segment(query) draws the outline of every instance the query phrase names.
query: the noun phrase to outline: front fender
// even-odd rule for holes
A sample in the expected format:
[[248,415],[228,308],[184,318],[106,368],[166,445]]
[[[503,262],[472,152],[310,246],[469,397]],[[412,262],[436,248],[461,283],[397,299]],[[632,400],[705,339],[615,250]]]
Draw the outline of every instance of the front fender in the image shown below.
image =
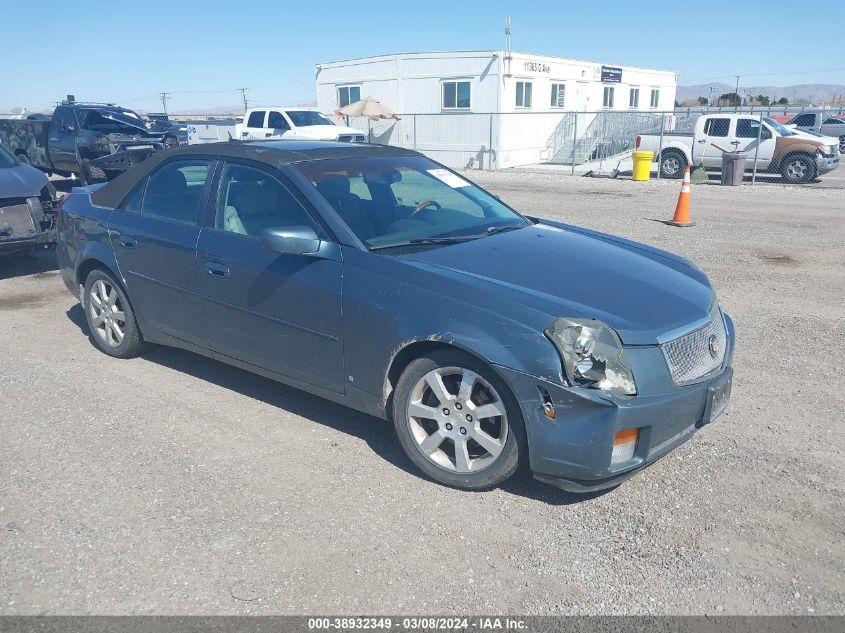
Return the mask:
[[433,276],[388,257],[378,258],[347,247],[344,252],[343,317],[345,367],[349,382],[356,388],[381,399],[389,397],[388,373],[398,355],[411,346],[421,342],[441,343],[461,349],[479,358],[487,364],[505,367],[558,382],[562,380],[560,358],[553,344],[544,336],[544,331],[551,323],[549,317],[504,296],[493,296],[486,290],[460,280]]

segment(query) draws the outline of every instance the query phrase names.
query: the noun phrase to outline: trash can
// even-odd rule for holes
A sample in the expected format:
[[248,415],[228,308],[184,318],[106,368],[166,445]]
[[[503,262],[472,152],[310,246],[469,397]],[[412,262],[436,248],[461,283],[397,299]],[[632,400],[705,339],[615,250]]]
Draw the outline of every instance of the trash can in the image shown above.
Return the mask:
[[650,151],[633,151],[632,154],[633,161],[632,180],[637,181],[648,181],[650,178],[651,166],[654,156],[654,152]]
[[722,162],[721,185],[732,186],[738,186],[742,184],[745,170],[745,165],[748,154],[747,152],[724,152],[722,156]]

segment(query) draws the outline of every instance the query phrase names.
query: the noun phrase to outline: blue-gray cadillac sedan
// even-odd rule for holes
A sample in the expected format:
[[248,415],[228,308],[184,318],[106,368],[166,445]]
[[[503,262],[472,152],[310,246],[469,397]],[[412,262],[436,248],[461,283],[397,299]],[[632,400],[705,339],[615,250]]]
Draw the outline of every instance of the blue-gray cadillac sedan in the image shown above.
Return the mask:
[[78,189],[62,203],[58,255],[64,282],[81,300],[93,342],[105,353],[120,358],[138,355],[146,342],[177,346],[266,376],[393,422],[404,453],[425,475],[443,484],[473,491],[497,486],[527,463],[537,479],[576,492],[611,487],[672,450],[725,411],[730,394],[735,330],[702,271],[678,256],[620,238],[520,214],[463,177],[417,153],[385,146],[295,141],[192,145],[161,153],[105,185]]

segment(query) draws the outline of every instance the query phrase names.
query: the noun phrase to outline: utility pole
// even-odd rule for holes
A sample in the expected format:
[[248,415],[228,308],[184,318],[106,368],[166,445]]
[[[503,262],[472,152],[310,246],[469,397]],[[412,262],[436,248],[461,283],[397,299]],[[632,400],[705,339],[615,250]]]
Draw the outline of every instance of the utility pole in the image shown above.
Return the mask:
[[245,113],[248,108],[248,102],[246,94],[247,88],[240,88],[238,89],[242,94],[244,109]]
[[167,92],[160,92],[160,97],[162,105],[163,112],[167,115],[167,108],[166,103],[169,97],[169,93]]
[[736,81],[735,94],[736,98],[735,103],[739,103],[739,105],[741,105],[739,97],[738,88],[740,79],[740,75],[736,75]]

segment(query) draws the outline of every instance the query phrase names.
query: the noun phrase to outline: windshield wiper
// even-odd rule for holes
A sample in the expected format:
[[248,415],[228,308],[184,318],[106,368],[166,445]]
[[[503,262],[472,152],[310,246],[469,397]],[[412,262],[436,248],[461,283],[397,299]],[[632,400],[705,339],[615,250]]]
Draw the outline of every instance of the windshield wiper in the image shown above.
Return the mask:
[[528,224],[510,224],[512,225],[491,226],[486,229],[486,235],[492,235],[503,232],[524,228]]
[[413,245],[438,244],[449,244],[456,243],[478,239],[485,235],[464,235],[462,236],[432,237],[424,238],[415,238],[403,241],[373,246],[368,248],[372,251]]

